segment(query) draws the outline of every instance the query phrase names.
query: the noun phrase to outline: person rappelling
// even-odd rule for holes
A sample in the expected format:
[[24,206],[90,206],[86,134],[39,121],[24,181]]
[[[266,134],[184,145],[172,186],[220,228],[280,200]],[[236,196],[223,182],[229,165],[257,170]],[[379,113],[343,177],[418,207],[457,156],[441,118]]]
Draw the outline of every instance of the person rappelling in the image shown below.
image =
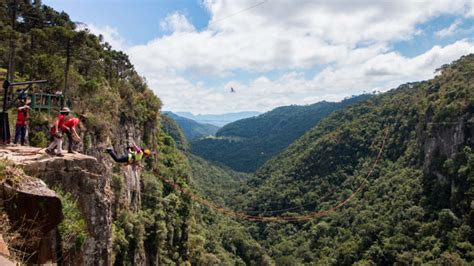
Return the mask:
[[106,149],[107,152],[115,162],[121,163],[132,164],[138,163],[142,161],[143,157],[149,157],[153,154],[152,153],[149,149],[142,149],[138,147],[134,142],[131,147],[128,148],[128,152],[126,154],[119,156],[116,154],[113,147],[110,147]]

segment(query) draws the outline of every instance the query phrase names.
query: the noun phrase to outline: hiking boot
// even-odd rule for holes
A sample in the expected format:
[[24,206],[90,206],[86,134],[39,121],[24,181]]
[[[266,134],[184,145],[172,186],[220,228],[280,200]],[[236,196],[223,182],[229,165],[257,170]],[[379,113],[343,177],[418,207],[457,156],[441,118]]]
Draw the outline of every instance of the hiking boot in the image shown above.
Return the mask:
[[57,157],[64,157],[64,154],[60,153],[56,154]]
[[56,154],[54,152],[48,149],[45,149],[45,152],[49,155],[53,156]]

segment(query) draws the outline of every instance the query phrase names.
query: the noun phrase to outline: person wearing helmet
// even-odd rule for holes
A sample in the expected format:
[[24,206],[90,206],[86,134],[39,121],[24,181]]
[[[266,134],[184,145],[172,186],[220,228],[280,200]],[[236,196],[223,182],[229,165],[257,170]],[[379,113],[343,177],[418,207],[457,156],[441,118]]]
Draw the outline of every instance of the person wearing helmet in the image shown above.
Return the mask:
[[82,140],[81,139],[76,130],[76,126],[81,122],[85,123],[87,121],[87,117],[84,115],[79,115],[79,118],[72,118],[64,122],[62,128],[61,127],[62,132],[66,134],[68,139],[68,153],[75,153],[73,150],[73,146],[74,140],[78,142]]
[[140,148],[135,144],[134,143],[130,149],[129,147],[129,150],[127,154],[119,156],[117,155],[112,147],[106,149],[107,152],[112,158],[115,162],[132,164],[135,163],[140,162],[143,158],[144,157],[149,157],[153,154],[152,153],[149,149],[145,149],[143,150]]
[[67,107],[65,107],[60,110],[60,113],[55,121],[53,126],[51,127],[50,132],[52,137],[52,141],[50,145],[47,147],[46,152],[47,154],[60,156],[60,157],[64,156],[62,150],[62,136],[61,132],[64,126],[65,120],[66,122],[69,118],[70,109]]

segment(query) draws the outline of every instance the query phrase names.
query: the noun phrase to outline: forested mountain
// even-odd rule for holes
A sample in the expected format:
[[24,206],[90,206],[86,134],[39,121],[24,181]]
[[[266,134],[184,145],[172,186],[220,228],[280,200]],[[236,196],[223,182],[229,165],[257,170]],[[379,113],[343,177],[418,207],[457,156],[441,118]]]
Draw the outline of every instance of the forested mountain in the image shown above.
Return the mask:
[[269,161],[256,172],[256,178],[248,183],[249,190],[242,198],[244,202],[236,208],[248,208],[261,211],[264,216],[266,210],[289,209],[286,214],[327,210],[348,199],[368,174],[387,132],[385,148],[380,161],[362,191],[353,198],[348,205],[322,218],[305,223],[270,224],[254,224],[249,227],[250,231],[268,251],[278,264],[356,265],[390,265],[395,264],[468,265],[474,261],[474,213],[473,209],[474,195],[474,55],[470,54],[441,69],[442,74],[429,81],[407,84],[361,103],[340,110],[323,120],[284,151]]
[[229,200],[238,196],[236,193],[240,193],[241,187],[245,181],[251,179],[253,175],[248,173],[236,172],[223,165],[217,165],[214,163],[201,158],[192,154],[188,153],[187,157],[189,161],[193,177],[192,181],[192,185],[201,192],[201,194],[211,199],[215,202],[222,205],[229,204]]
[[333,102],[321,102],[305,106],[299,106],[295,105],[280,107],[258,116],[244,119],[231,123],[218,130],[216,134],[217,138],[206,138],[192,142],[192,152],[208,160],[219,162],[228,166],[237,171],[251,172],[254,171],[274,155],[281,151],[302,135],[316,124],[322,119],[330,114],[334,111],[340,109],[357,102],[370,98],[370,95],[362,95],[350,98],[337,103]]
[[[211,264],[248,265],[272,265],[273,261],[256,240],[252,238],[244,225],[206,207],[195,204],[193,210],[193,217],[189,220],[190,229],[189,240],[191,257],[194,263],[206,265]],[[179,126],[169,117],[163,116],[162,126],[164,130],[185,153],[188,160],[191,178],[189,184],[192,190],[200,197],[210,200],[221,207],[231,204],[230,200],[237,198],[244,182],[253,176],[249,174],[235,172],[224,166],[219,166],[186,152],[186,140]]]
[[255,116],[261,114],[258,112],[254,112],[249,111],[245,112],[228,113],[220,114],[201,114],[195,115],[191,113],[187,112],[176,112],[177,115],[196,121],[203,124],[211,124],[220,127],[235,121]]
[[[195,206],[189,198],[159,180],[159,176],[184,185],[190,184],[192,173],[186,157],[179,149],[186,150],[186,143],[181,132],[171,119],[160,114],[161,102],[136,71],[125,53],[114,50],[99,36],[93,35],[87,30],[79,30],[66,13],[57,11],[36,1],[25,1],[9,0],[0,2],[0,69],[2,80],[7,77],[11,82],[45,79],[49,82],[43,89],[62,92],[66,99],[66,104],[72,108],[74,115],[81,113],[88,117],[87,123],[80,124],[78,129],[82,142],[77,147],[79,152],[95,157],[103,175],[99,181],[105,186],[106,195],[91,193],[105,205],[95,206],[110,216],[101,216],[93,210],[79,210],[74,201],[62,203],[66,224],[63,230],[57,230],[58,246],[51,251],[59,251],[66,257],[59,257],[58,264],[84,264],[83,257],[99,248],[105,250],[105,256],[90,256],[86,258],[94,264],[115,265],[166,265],[226,263],[251,263],[271,261],[256,241],[236,222]],[[120,153],[133,142],[157,152],[153,160],[145,160],[141,169],[115,163],[104,152],[106,147],[113,146]],[[43,148],[48,142],[49,127],[61,105],[58,103],[52,107],[51,113],[32,109],[29,124],[29,144]],[[94,224],[83,224],[85,216],[87,221],[100,221],[109,225],[100,229],[111,238],[99,240],[107,246],[90,246],[91,230],[97,230]],[[2,201],[0,212],[0,234],[9,245],[13,237],[18,238],[17,233],[9,231]],[[64,190],[71,187],[58,181],[53,189]],[[12,253],[18,261],[26,264],[27,254],[16,255]],[[73,169],[75,161],[66,154],[65,160],[72,160],[68,165]],[[21,246],[10,246],[12,251],[22,252]],[[10,112],[10,119],[16,119],[16,110]],[[70,178],[77,181],[78,175]],[[40,90],[34,86],[33,91]],[[174,139],[183,140],[177,143]]]
[[181,128],[187,139],[191,141],[204,137],[210,136],[215,134],[219,128],[211,124],[205,124],[199,123],[191,119],[186,118],[175,114],[171,112],[164,112],[164,116],[168,116],[174,120]]
[[[82,264],[79,258],[99,247],[87,244],[95,224],[80,225],[86,215],[96,222],[105,221],[109,227],[100,228],[110,234],[105,247],[107,259],[92,256],[93,264],[116,265],[384,265],[471,265],[474,259],[474,55],[468,55],[451,64],[442,66],[439,75],[428,81],[407,84],[383,94],[351,99],[334,111],[336,104],[322,103],[312,106],[314,114],[296,106],[280,108],[256,118],[240,121],[221,130],[217,137],[228,141],[216,141],[212,151],[224,158],[235,143],[250,148],[238,150],[241,154],[227,160],[249,163],[246,158],[256,162],[267,139],[280,148],[265,153],[278,153],[251,175],[234,172],[226,167],[186,153],[189,147],[183,133],[173,120],[160,114],[161,102],[136,71],[125,53],[113,50],[101,37],[79,29],[66,13],[57,11],[36,1],[0,1],[0,74],[9,69],[7,76],[11,81],[47,79],[52,90],[61,90],[72,110],[87,115],[88,121],[78,129],[82,140],[77,150],[89,156],[99,168],[88,185],[102,182],[105,194],[87,193],[102,198],[103,205],[92,207],[110,212],[102,217],[92,210],[80,211],[72,198],[62,203],[65,220],[71,223],[49,236],[59,242],[51,251],[60,251],[59,264]],[[325,216],[305,222],[255,222],[235,220],[202,205],[197,199],[212,200],[213,204],[262,216],[308,214],[333,208],[346,200],[348,204]],[[157,154],[140,166],[118,165],[103,150],[110,145],[121,152],[132,142],[151,149]],[[50,113],[32,109],[29,124],[29,144],[40,147],[46,146],[49,126],[55,117],[59,104]],[[18,234],[7,230],[3,201],[0,210],[0,233],[5,240],[19,238]],[[68,179],[78,181],[73,169],[74,158],[66,156],[68,168],[56,170],[51,163],[51,178],[56,178],[54,170],[63,171]],[[372,174],[368,175],[383,142],[386,146]],[[68,184],[57,182],[57,186],[68,188]],[[8,169],[2,166],[2,176]]]

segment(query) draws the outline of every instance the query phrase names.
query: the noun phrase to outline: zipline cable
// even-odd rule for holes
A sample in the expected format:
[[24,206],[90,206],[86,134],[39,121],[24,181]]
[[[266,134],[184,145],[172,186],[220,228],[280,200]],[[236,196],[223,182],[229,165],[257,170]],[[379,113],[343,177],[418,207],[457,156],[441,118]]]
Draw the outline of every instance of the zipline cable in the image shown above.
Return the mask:
[[377,155],[369,171],[355,191],[354,191],[346,198],[331,208],[306,214],[302,214],[290,216],[265,216],[253,215],[228,209],[220,206],[199,196],[187,189],[164,177],[155,171],[154,172],[163,182],[169,185],[174,189],[188,196],[193,200],[207,207],[223,214],[224,215],[232,218],[258,222],[275,222],[280,223],[293,222],[308,221],[320,217],[326,216],[336,211],[346,205],[365,187],[368,182],[368,178],[372,175],[382,156],[389,133],[389,128],[387,127]]
[[[313,205],[324,200],[338,191],[343,189],[344,184],[335,187],[330,190],[324,195],[315,199],[310,202],[296,206],[282,209],[272,210],[233,210],[236,212],[241,212],[249,214],[273,214],[285,212],[299,209],[304,211],[304,208],[308,206]],[[427,122],[423,124],[428,125],[444,125],[461,124],[459,123],[468,124],[472,124],[472,122],[466,121],[445,121],[443,122]],[[370,149],[374,146],[376,141],[375,142],[375,138],[370,145]],[[391,126],[402,125],[399,123],[392,123]],[[224,206],[220,205],[221,208],[225,208]],[[350,189],[353,190],[353,188]]]
[[252,9],[264,4],[265,3],[269,1],[270,0],[265,0],[263,1],[258,3],[240,10],[236,12],[215,20],[210,22],[208,25],[198,28],[198,30],[201,29],[208,27],[207,28],[211,25],[214,25],[222,21],[237,15],[245,12]]

